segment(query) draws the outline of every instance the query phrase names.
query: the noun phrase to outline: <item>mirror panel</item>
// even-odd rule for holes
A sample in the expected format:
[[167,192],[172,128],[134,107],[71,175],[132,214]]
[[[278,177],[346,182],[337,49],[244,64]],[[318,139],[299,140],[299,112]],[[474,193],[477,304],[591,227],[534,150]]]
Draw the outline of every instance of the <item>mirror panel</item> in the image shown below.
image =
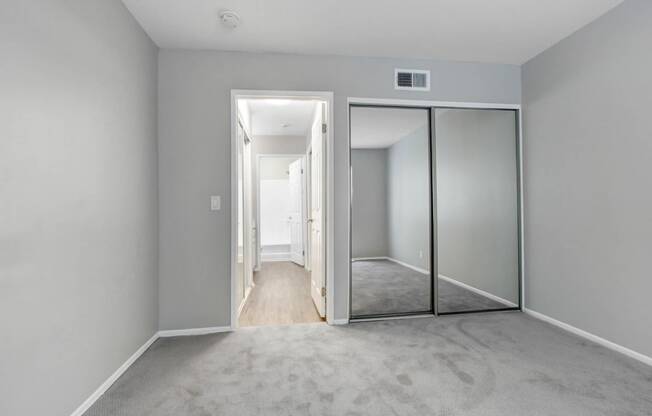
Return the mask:
[[434,108],[436,177],[436,228],[438,280],[438,310],[440,314],[517,308],[520,301],[519,268],[519,216],[517,111],[511,110],[458,109]]
[[351,148],[351,314],[353,318],[424,313],[432,313],[431,240],[430,109],[359,106],[352,106],[350,110]]

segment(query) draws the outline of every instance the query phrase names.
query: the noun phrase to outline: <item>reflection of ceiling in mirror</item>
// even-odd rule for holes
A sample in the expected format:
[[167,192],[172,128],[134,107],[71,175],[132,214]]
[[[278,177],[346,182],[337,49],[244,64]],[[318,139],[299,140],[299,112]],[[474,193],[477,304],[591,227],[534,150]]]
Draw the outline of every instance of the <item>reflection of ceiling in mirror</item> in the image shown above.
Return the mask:
[[351,126],[351,148],[358,149],[386,148],[391,146],[399,141],[404,137],[417,130],[426,127],[428,123],[428,110],[423,109],[368,107],[352,107],[350,116]]

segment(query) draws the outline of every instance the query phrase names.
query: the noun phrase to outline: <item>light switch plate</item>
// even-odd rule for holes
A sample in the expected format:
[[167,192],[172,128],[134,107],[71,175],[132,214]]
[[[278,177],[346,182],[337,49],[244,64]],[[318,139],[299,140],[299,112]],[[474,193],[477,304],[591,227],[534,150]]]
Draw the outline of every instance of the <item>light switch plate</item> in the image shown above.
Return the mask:
[[211,196],[210,199],[210,207],[211,211],[219,211],[221,208],[221,197],[219,196]]

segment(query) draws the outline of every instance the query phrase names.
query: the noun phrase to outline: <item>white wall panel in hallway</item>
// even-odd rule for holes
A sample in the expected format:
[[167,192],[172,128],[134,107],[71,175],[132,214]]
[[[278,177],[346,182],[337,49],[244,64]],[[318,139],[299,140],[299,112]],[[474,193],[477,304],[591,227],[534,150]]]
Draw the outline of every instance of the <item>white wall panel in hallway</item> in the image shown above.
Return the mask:
[[[260,226],[261,253],[262,261],[268,261],[281,260],[286,261],[291,259],[292,227],[292,218],[297,207],[292,205],[293,193],[290,178],[290,165],[297,160],[297,156],[260,155],[259,161],[260,175],[259,187],[260,197]],[[299,219],[301,216],[301,194],[298,198]],[[299,232],[302,242],[303,235]]]
[[303,220],[304,202],[303,159],[298,159],[291,163],[288,168],[289,184],[289,204],[290,206],[288,219],[290,232],[290,260],[300,265],[304,265],[304,239]]

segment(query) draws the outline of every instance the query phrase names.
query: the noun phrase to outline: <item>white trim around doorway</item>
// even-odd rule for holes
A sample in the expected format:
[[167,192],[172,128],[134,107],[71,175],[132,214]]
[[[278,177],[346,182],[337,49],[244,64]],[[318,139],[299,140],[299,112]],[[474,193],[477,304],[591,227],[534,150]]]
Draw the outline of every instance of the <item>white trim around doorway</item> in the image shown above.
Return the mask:
[[319,100],[327,103],[326,166],[326,180],[327,184],[326,195],[327,202],[326,223],[326,320],[329,325],[342,324],[334,319],[335,292],[334,287],[334,173],[334,102],[333,93],[328,91],[290,91],[268,90],[231,90],[231,137],[230,172],[231,176],[230,187],[230,252],[229,262],[230,284],[230,329],[235,330],[238,326],[238,311],[239,303],[236,299],[236,267],[237,241],[237,113],[237,103],[239,99],[256,98],[276,98],[314,100]]

